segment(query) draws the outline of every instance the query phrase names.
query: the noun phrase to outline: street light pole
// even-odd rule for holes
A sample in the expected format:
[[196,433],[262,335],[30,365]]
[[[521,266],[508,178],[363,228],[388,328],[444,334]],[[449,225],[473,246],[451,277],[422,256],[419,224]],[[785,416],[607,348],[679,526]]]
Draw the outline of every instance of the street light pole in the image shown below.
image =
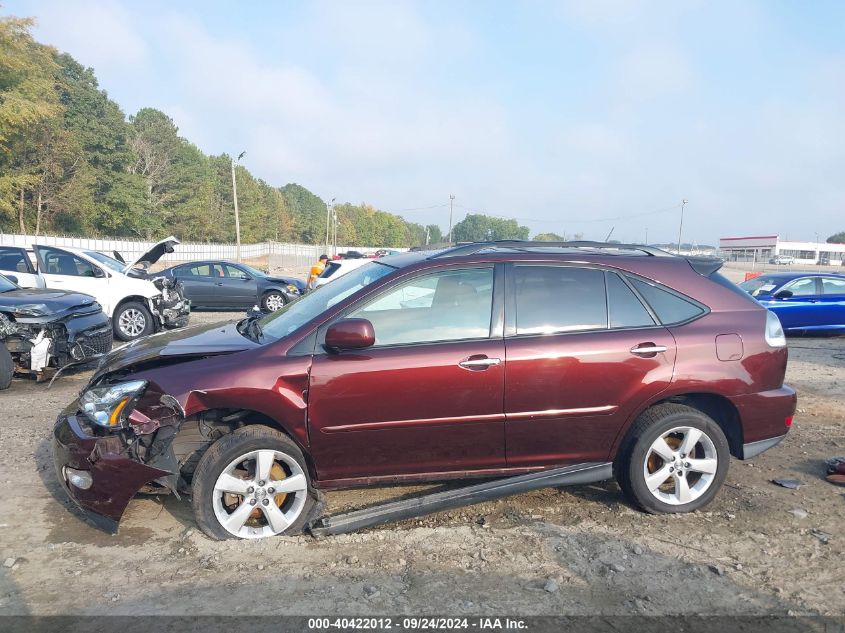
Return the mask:
[[455,196],[450,193],[450,205],[449,228],[448,241],[451,245],[452,241],[452,234],[453,212],[453,203]]
[[334,207],[335,198],[332,198],[330,203],[327,207],[326,233],[326,250],[328,250],[330,243],[330,234],[331,214]]
[[232,159],[231,163],[231,167],[233,190],[233,195],[235,219],[236,239],[236,258],[239,263],[241,260],[241,240],[240,235],[239,212],[236,179],[236,162],[239,162],[246,152],[242,151],[236,159]]
[[679,230],[678,243],[678,253],[680,256],[681,250],[682,231],[683,223],[684,209],[686,204],[688,203],[688,199],[683,199],[682,204],[680,218]]

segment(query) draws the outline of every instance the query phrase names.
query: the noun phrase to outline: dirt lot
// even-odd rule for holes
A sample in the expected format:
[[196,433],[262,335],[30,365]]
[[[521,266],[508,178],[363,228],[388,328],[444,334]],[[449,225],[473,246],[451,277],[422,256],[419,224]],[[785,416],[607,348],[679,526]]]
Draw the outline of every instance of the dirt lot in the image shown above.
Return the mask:
[[[119,536],[107,536],[78,519],[67,504],[52,471],[48,438],[56,414],[86,382],[88,372],[60,378],[51,390],[22,378],[0,396],[0,484],[0,614],[250,614],[260,604],[260,614],[511,614],[515,615],[634,614],[678,614],[845,613],[845,534],[845,491],[823,481],[824,459],[845,453],[845,339],[792,339],[788,381],[799,390],[799,412],[787,441],[749,463],[733,461],[726,486],[706,512],[677,516],[649,516],[628,506],[615,483],[546,490],[351,535],[315,540],[308,537],[278,538],[261,542],[213,542],[196,530],[188,505],[173,498],[137,497],[128,507]],[[330,512],[406,493],[410,487],[328,493]],[[769,483],[774,478],[798,478],[803,485],[796,491]],[[206,321],[227,315],[194,316]]]

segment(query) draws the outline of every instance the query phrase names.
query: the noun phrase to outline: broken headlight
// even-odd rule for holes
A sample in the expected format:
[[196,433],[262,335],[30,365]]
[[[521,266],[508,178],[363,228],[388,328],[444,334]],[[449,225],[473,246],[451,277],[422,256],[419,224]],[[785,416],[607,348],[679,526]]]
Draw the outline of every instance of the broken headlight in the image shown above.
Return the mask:
[[290,293],[295,294],[299,294],[299,289],[293,284],[287,284],[287,289]]
[[145,380],[135,380],[106,386],[89,389],[80,397],[80,407],[87,417],[93,422],[100,426],[108,428],[116,428],[121,426],[122,416],[125,412],[128,404],[143,391],[147,384]]

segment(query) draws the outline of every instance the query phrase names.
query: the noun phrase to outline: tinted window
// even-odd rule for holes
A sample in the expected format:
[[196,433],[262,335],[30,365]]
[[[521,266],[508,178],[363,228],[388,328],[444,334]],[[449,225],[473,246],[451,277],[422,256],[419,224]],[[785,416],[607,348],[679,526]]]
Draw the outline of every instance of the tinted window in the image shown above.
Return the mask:
[[791,295],[797,297],[802,296],[810,296],[818,294],[816,283],[816,278],[811,277],[798,279],[784,286],[781,290],[787,290],[793,293]]
[[608,273],[607,277],[608,291],[608,299],[610,314],[610,327],[615,328],[650,326],[655,324],[650,314],[633,292],[617,274]]
[[604,273],[598,270],[569,267],[516,266],[514,270],[516,303],[516,324],[517,334],[540,334],[571,331],[602,329],[607,328],[607,308]]
[[683,322],[698,316],[704,312],[702,308],[687,300],[655,284],[634,278],[629,278],[634,286],[647,302],[663,324],[671,324]]
[[377,345],[392,345],[483,338],[489,336],[490,330],[493,289],[493,268],[487,268],[441,271],[433,274],[421,276],[395,286],[348,316],[368,319],[373,323]]
[[72,276],[95,277],[95,267],[90,263],[65,251],[43,248],[40,252],[45,264],[45,273]]
[[336,272],[339,270],[340,266],[338,262],[329,262],[325,267],[323,271],[319,276],[321,278],[328,278],[332,276]]
[[0,270],[13,271],[24,273],[30,272],[30,267],[25,255],[21,250],[13,248],[11,249],[0,248]]
[[180,274],[188,274],[193,276],[206,277],[223,277],[224,275],[223,270],[220,265],[207,263],[178,269]]
[[829,278],[822,278],[823,294],[845,294],[845,279],[833,278]]

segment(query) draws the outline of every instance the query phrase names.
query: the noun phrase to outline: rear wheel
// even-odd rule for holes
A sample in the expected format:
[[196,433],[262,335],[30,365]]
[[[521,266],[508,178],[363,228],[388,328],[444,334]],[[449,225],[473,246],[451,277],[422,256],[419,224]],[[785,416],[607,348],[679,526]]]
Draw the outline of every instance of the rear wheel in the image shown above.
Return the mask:
[[279,432],[264,426],[249,426],[238,429],[215,442],[202,456],[193,475],[192,505],[198,525],[210,537],[220,540],[234,538],[256,539],[282,534],[295,534],[300,532],[318,508],[317,500],[318,494],[311,485],[303,455],[294,442]]
[[642,414],[628,434],[615,467],[617,480],[628,497],[645,511],[652,513],[681,513],[700,509],[712,501],[725,479],[728,471],[730,456],[727,440],[717,423],[699,410],[679,404],[662,404],[651,408]]
[[123,341],[130,341],[151,334],[154,330],[154,324],[152,315],[147,307],[138,302],[133,301],[129,301],[120,305],[115,313],[114,320],[114,333],[117,338]]
[[0,342],[0,390],[6,389],[10,386],[14,372],[14,364],[11,355],[6,346],[3,342]]

